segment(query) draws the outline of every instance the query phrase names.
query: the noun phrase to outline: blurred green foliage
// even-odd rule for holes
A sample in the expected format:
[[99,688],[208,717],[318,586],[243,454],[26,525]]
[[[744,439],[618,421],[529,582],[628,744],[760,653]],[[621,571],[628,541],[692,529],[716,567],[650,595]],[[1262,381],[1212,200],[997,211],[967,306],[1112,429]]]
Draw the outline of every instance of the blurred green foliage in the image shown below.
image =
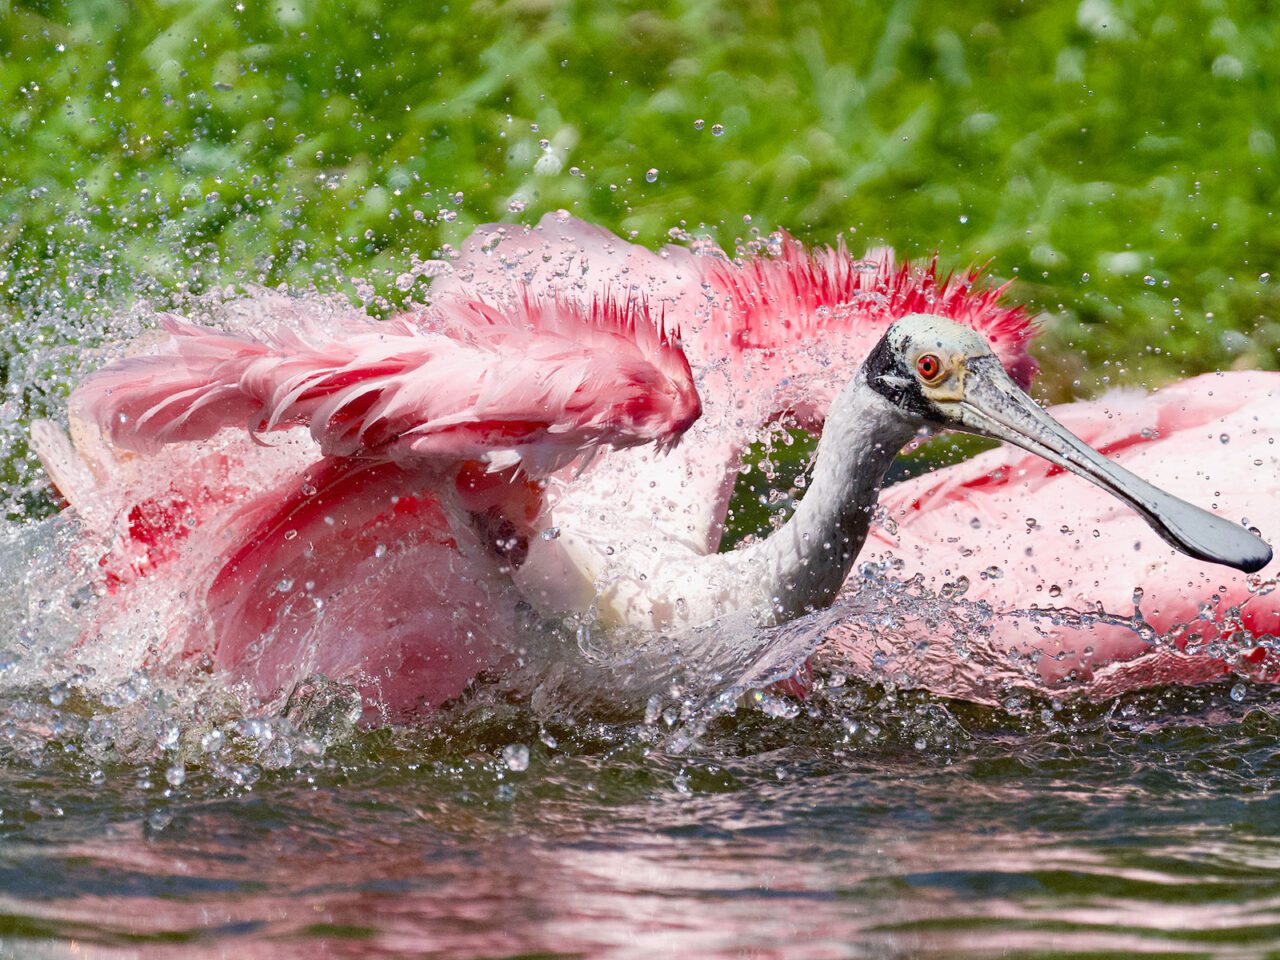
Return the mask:
[[1011,294],[1047,316],[1041,352],[1048,396],[1094,392],[1103,382],[1152,381],[1233,364],[1275,367],[1280,336],[1280,234],[1276,131],[1280,120],[1280,21],[1261,0],[1027,2],[934,0],[825,4],[804,0],[669,0],[660,3],[536,0],[404,4],[371,0],[56,0],[0,3],[0,304],[27,313],[77,299],[193,289],[224,278],[322,284],[341,274],[369,277],[383,291],[414,255],[428,256],[490,219],[530,222],[559,207],[652,245],[678,227],[712,232],[726,246],[781,226],[812,242],[852,230],[854,245],[887,243],[913,256],[938,250],[949,266],[989,260],[996,278],[1019,278]]

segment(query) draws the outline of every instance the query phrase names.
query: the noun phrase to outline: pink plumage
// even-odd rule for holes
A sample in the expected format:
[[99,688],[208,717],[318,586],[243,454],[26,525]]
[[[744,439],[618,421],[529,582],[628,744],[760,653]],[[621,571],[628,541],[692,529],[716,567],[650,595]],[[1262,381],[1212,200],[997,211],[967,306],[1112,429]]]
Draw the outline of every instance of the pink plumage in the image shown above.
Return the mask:
[[894,320],[913,313],[935,313],[970,327],[986,338],[1016,381],[1025,388],[1037,369],[1026,348],[1035,330],[1024,309],[1000,302],[1008,286],[982,286],[980,268],[939,277],[936,258],[923,264],[896,263],[891,251],[878,249],[859,259],[852,256],[842,238],[834,247],[807,248],[785,234],[778,239],[773,253],[757,254],[739,262],[708,258],[701,271],[717,295],[710,321],[698,331],[701,340],[726,344],[734,352],[801,350],[806,343],[852,340],[848,352],[864,356]]
[[671,443],[698,417],[699,403],[687,361],[673,338],[650,317],[641,299],[620,301],[605,294],[586,305],[524,297],[502,310],[475,300],[439,303],[426,314],[398,316],[384,323],[355,316],[338,325],[265,326],[232,333],[164,317],[168,339],[154,355],[119,362],[90,377],[80,389],[78,403],[93,410],[99,426],[116,446],[151,453],[164,444],[207,439],[225,427],[243,427],[256,434],[305,424],[324,455],[451,463],[472,459],[524,462],[528,473],[549,474],[599,444]]
[[[874,636],[856,621],[835,630],[830,642],[866,668],[878,652],[889,655],[881,669],[945,694],[989,700],[1004,682],[1081,689],[1100,694],[1161,682],[1192,682],[1238,671],[1274,677],[1278,665],[1266,652],[1280,632],[1280,592],[1274,591],[1277,564],[1253,576],[1192,560],[1163,543],[1131,509],[1099,493],[1087,482],[1031,454],[1005,445],[967,461],[887,488],[880,500],[887,523],[876,528],[863,553],[871,559],[887,550],[903,562],[895,576],[905,580],[917,575],[933,593],[961,592],[965,602],[990,604],[994,615],[986,636],[953,638],[936,625],[906,616],[893,626],[877,625]],[[1274,484],[1280,473],[1280,432],[1272,415],[1280,402],[1280,375],[1259,371],[1198,376],[1151,394],[1120,389],[1099,399],[1051,407],[1054,417],[1095,448],[1167,490],[1194,501],[1238,511],[1240,519],[1264,529],[1280,530],[1280,503]],[[1088,617],[1100,609],[1129,623]],[[921,641],[935,645],[932,655],[919,655]],[[1056,617],[1054,609],[1084,614]]]
[[[942,313],[982,333],[1013,377],[1025,385],[1036,369],[1025,348],[1034,329],[1026,312],[999,302],[1003,287],[983,286],[976,271],[940,278],[935,264],[899,264],[884,250],[857,259],[842,245],[809,251],[790,238],[736,262],[705,246],[650,251],[558,214],[531,228],[492,225],[478,229],[424,306],[381,323],[335,303],[256,291],[208,327],[168,316],[147,353],[111,364],[87,379],[71,397],[72,442],[50,424],[37,425],[32,438],[56,483],[83,521],[86,543],[98,551],[107,592],[85,637],[139,635],[163,662],[207,662],[265,701],[274,701],[312,672],[357,681],[372,712],[396,719],[429,711],[457,694],[482,670],[502,668],[520,644],[515,612],[537,573],[546,581],[571,580],[585,610],[617,543],[629,538],[680,557],[715,553],[742,451],[780,414],[819,430],[832,400],[891,323],[912,312]],[[919,516],[900,525],[901,539],[867,546],[900,551],[933,581],[952,574],[953,539],[972,532],[963,513],[981,493],[992,546],[1011,541],[1021,519],[1013,486],[992,483],[987,457],[886,493],[886,507]],[[1097,495],[1061,495],[1049,470],[1044,523],[1085,526],[1098,516]],[[1173,430],[1144,443],[1171,464],[1187,464],[1189,433]],[[1063,413],[1078,432],[1105,444],[1092,407]],[[847,630],[832,644],[856,664],[875,645]],[[1023,601],[1018,577],[987,581],[972,577],[1011,603]],[[561,524],[597,567],[565,548],[550,561]],[[1167,391],[1155,405],[1135,400],[1138,420],[1169,409]],[[1254,449],[1244,436],[1231,454]]]

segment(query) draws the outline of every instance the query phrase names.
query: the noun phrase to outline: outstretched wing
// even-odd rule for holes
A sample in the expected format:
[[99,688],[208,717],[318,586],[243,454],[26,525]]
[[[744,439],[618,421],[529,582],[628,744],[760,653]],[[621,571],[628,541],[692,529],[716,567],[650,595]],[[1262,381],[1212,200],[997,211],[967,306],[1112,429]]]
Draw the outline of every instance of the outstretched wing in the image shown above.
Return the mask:
[[[135,623],[160,623],[165,649],[207,656],[263,694],[318,669],[329,676],[386,675],[380,695],[394,703],[446,699],[502,650],[503,612],[515,608],[507,579],[492,572],[520,565],[544,507],[541,477],[598,447],[672,443],[698,415],[699,401],[682,350],[639,300],[601,297],[587,305],[529,296],[503,308],[457,299],[383,323],[301,298],[292,306],[262,291],[215,329],[168,317],[144,354],[110,364],[82,384],[72,397],[71,438],[47,423],[36,430],[35,442],[55,478],[100,545],[104,600],[94,626],[133,635]],[[250,437],[280,428],[270,444],[253,444]]]
[[229,333],[167,317],[163,324],[170,337],[154,355],[116,362],[89,378],[77,391],[77,407],[90,413],[115,445],[145,452],[169,443],[206,439],[226,427],[241,426],[255,434],[304,424],[326,456],[367,457],[400,461],[483,461],[497,468],[519,464],[534,476],[553,471],[597,447],[672,443],[699,416],[700,404],[683,351],[637,297],[618,301],[604,294],[589,303],[527,297],[501,309],[475,300],[446,301],[422,316],[402,316],[383,322],[356,316],[322,326],[266,326]]
[[972,328],[986,337],[1012,377],[1026,388],[1037,368],[1025,350],[1035,328],[1023,309],[1001,303],[1004,287],[982,284],[980,267],[959,274],[939,275],[936,261],[897,263],[891,250],[880,248],[854,258],[842,240],[834,246],[807,247],[784,233],[763,249],[739,260],[711,257],[698,258],[708,303],[703,322],[691,325],[685,335],[686,346],[695,364],[725,362],[765,417],[790,412],[806,426],[821,427],[827,407],[892,323],[913,313],[935,313]]
[[[795,383],[834,380],[844,384],[890,324],[908,313],[936,313],[975,329],[986,337],[1015,380],[1026,387],[1036,368],[1025,350],[1035,328],[1024,310],[1001,303],[1004,286],[983,283],[981,268],[940,276],[936,262],[900,262],[884,247],[854,257],[844,242],[810,248],[782,232],[733,259],[708,240],[653,251],[562,213],[545,215],[534,228],[497,223],[479,227],[463,245],[457,260],[432,285],[433,298],[477,297],[493,303],[513,303],[525,292],[586,303],[602,289],[640,294],[678,322],[685,350],[697,373],[730,365],[735,375],[722,388],[736,393],[725,401],[736,408],[800,395]],[[820,425],[829,396],[811,401],[813,419]],[[715,403],[718,390],[703,399]]]

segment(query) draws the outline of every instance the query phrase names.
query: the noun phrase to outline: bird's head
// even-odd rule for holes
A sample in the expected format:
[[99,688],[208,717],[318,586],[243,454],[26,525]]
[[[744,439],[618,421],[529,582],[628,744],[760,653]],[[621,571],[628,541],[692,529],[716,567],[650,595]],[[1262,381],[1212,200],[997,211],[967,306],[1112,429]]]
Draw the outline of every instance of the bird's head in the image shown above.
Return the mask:
[[1052,418],[1013,382],[981,333],[945,318],[915,313],[893,323],[863,364],[867,385],[910,419],[926,425],[956,430],[1010,442],[1092,482],[1133,507],[1167,543],[1193,557],[1250,572],[1263,568],[1273,556],[1268,545],[1249,531],[1155,487],[1099,454]]

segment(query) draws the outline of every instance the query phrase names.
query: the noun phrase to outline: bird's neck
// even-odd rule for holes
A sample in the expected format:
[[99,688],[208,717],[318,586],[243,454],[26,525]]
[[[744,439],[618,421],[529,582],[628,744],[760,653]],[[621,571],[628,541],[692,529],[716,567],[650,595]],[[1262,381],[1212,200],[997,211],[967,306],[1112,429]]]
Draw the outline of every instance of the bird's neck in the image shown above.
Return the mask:
[[[543,610],[555,612],[591,605],[600,622],[611,627],[623,625],[664,632],[711,623],[731,614],[747,614],[759,625],[781,623],[832,603],[864,543],[885,471],[915,431],[900,411],[868,386],[860,371],[831,404],[816,453],[813,476],[792,519],[766,539],[726,553],[706,555],[663,553],[648,538],[622,551],[619,566],[602,574],[588,537],[569,535],[548,543],[540,539],[533,547],[541,553],[532,567],[543,579],[525,578],[520,587]],[[580,588],[574,596],[591,598],[565,603],[563,585],[571,581]],[[549,569],[560,593],[555,596],[545,589]]]
[[813,476],[806,493],[790,520],[765,540],[743,550],[746,576],[758,576],[768,592],[769,611],[763,619],[777,624],[832,604],[866,539],[871,518],[886,471],[916,430],[892,404],[869,387],[860,372],[831,403],[815,457]]

